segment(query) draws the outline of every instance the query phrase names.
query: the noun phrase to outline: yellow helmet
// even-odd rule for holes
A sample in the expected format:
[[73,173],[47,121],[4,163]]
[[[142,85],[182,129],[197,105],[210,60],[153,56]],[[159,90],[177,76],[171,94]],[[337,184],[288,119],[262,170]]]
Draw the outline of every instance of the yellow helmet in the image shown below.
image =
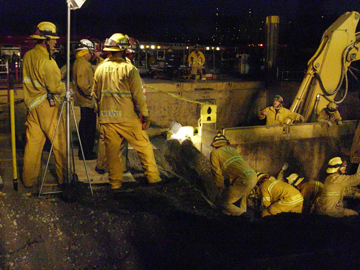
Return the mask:
[[289,184],[295,187],[301,183],[304,179],[304,177],[300,177],[298,174],[294,173],[290,175],[285,179],[287,179]]
[[261,172],[258,172],[257,174],[257,178],[258,182],[257,183],[259,184],[263,182],[264,180],[269,178],[269,175]]
[[230,143],[230,141],[223,135],[222,135],[220,131],[219,131],[215,137],[213,139],[213,143],[212,141],[211,146],[217,148],[222,146],[229,145]]
[[129,41],[129,37],[120,33],[115,33],[109,38],[105,40],[104,47],[103,51],[124,51],[125,49],[129,49],[130,44]]
[[45,21],[38,24],[35,32],[32,36],[31,34],[31,38],[38,39],[59,39],[59,38],[55,24]]
[[326,171],[327,173],[331,174],[337,172],[338,170],[339,169],[344,166],[343,163],[342,159],[339,157],[335,157],[331,159],[330,160],[328,163],[328,167]]
[[283,103],[283,98],[279,95],[275,95],[274,100],[279,101],[281,103]]

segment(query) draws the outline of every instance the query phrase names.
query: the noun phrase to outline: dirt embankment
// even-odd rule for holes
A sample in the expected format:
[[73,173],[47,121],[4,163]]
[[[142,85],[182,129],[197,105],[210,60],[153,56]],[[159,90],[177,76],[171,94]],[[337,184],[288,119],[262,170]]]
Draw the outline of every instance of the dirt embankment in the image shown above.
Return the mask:
[[[339,262],[348,269],[359,269],[358,250],[360,230],[358,217],[336,219],[325,217],[290,214],[249,221],[223,215],[211,208],[200,193],[213,188],[211,178],[209,162],[186,140],[182,145],[177,141],[167,141],[161,136],[152,138],[152,143],[156,146],[155,155],[166,184],[152,187],[146,185],[140,164],[135,152],[131,150],[129,154],[129,168],[136,177],[137,184],[127,183],[123,191],[114,193],[107,185],[94,187],[94,195],[91,196],[87,184],[77,184],[65,193],[73,195],[71,202],[64,200],[63,196],[44,196],[40,197],[28,196],[21,192],[16,193],[8,183],[0,197],[0,268],[7,269],[203,269],[333,269]],[[357,203],[353,202],[353,206],[357,208]],[[249,209],[251,213],[255,213],[253,209]]]

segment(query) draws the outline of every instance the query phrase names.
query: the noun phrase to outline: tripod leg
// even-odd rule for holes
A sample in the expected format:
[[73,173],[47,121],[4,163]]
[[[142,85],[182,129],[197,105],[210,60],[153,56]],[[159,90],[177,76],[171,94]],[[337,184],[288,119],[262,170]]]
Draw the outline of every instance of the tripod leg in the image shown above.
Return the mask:
[[[80,136],[78,127],[74,111],[73,103],[70,100],[71,108],[75,125],[77,133],[79,140],[80,149],[81,149],[83,157],[85,157],[83,150],[83,149]],[[92,186],[90,181],[88,172],[85,158],[83,159],[84,167],[86,172],[87,178],[89,185],[92,196],[93,194]],[[74,156],[73,157],[74,159]]]
[[[62,105],[61,110],[59,116],[59,117],[55,130],[49,153],[49,154],[45,168],[39,192],[39,197],[41,196],[42,192],[43,185],[45,180],[46,172],[47,171],[51,156],[53,148],[53,144],[55,140],[57,133],[63,111],[64,106],[65,102],[65,100]],[[58,192],[53,192],[56,193],[60,193]]]

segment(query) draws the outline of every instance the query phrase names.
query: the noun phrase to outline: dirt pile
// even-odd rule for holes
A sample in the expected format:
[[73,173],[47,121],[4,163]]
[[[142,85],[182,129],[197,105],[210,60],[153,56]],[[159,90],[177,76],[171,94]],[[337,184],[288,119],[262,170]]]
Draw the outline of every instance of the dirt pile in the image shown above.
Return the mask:
[[157,186],[148,186],[142,173],[141,165],[134,150],[129,151],[129,168],[138,183],[127,183],[121,192],[112,192],[107,184],[94,186],[94,195],[91,197],[88,185],[80,183],[72,187],[76,197],[75,202],[68,202],[60,195],[36,197],[13,191],[11,184],[6,185],[0,197],[0,268],[7,269],[203,269],[321,269],[326,267],[332,269],[341,259],[342,265],[350,269],[359,268],[358,249],[360,230],[358,217],[336,219],[325,217],[288,214],[250,221],[223,215],[211,208],[200,193],[213,192],[209,162],[188,142],[168,141],[162,136],[150,138],[155,148],[155,155],[166,184]]

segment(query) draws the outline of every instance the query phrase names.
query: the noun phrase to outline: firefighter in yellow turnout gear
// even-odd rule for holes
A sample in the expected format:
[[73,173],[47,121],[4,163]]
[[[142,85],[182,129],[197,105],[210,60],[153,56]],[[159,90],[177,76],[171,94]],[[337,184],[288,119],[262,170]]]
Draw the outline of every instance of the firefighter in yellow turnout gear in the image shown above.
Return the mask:
[[[247,211],[247,197],[256,184],[257,180],[255,171],[247,164],[235,149],[229,146],[229,142],[223,134],[219,133],[214,137],[212,145],[215,149],[211,152],[210,159],[212,172],[215,178],[215,183],[219,189],[219,193],[215,202],[216,205],[221,209],[222,213],[229,215],[239,216]],[[240,200],[240,207],[234,204]]]
[[321,110],[316,121],[328,124],[330,126],[334,125],[332,124],[337,124],[341,125],[342,123],[342,118],[339,111],[337,109],[337,104],[334,102],[330,102],[327,106]]
[[262,120],[266,118],[266,125],[277,125],[286,123],[287,121],[288,120],[304,122],[305,120],[303,116],[297,113],[291,111],[283,107],[283,99],[280,95],[276,95],[274,98],[273,102],[273,106],[268,107],[259,112],[259,119]]
[[288,183],[298,189],[301,193],[304,199],[303,208],[302,214],[309,214],[314,212],[314,205],[317,198],[321,194],[323,187],[323,183],[319,182],[320,181],[311,180],[307,182],[304,182],[304,177],[300,177],[297,173],[291,173],[286,179]]
[[191,68],[191,71],[192,79],[196,80],[196,75],[199,70],[201,78],[204,81],[206,81],[206,71],[204,66],[205,62],[205,58],[204,54],[200,51],[199,52],[200,45],[196,44],[194,48],[196,49],[189,54],[188,58],[188,62]]
[[37,25],[36,33],[30,37],[38,41],[36,46],[25,54],[23,62],[23,78],[24,100],[27,108],[26,131],[26,143],[24,157],[24,162],[22,180],[25,187],[32,187],[40,172],[41,154],[47,137],[53,145],[53,151],[55,156],[56,170],[59,184],[63,183],[66,176],[66,149],[64,146],[66,142],[65,122],[61,120],[55,138],[54,137],[56,128],[60,115],[61,95],[65,93],[65,86],[61,81],[61,77],[60,70],[51,55],[54,51],[54,47],[58,38],[59,38],[54,24],[50,22],[42,22]]
[[96,127],[96,113],[94,110],[94,106],[91,94],[94,82],[94,70],[90,62],[93,57],[94,49],[94,45],[89,39],[82,39],[77,46],[76,51],[76,59],[73,66],[73,84],[75,88],[74,101],[74,105],[79,106],[80,110],[79,132],[85,157],[82,154],[81,149],[79,149],[79,158],[82,159],[91,160],[96,159],[96,154],[94,151]]
[[325,180],[323,189],[321,194],[316,201],[315,207],[318,214],[323,215],[328,215],[334,217],[342,217],[347,216],[358,215],[358,213],[351,209],[344,208],[343,201],[344,194],[347,187],[355,186],[360,184],[360,172],[352,175],[346,175],[346,163],[342,161],[341,157],[335,157],[330,160],[326,172],[329,174]]
[[[120,33],[116,33],[106,40],[104,51],[112,52],[108,58],[96,69],[94,79],[95,83],[93,93],[98,104],[99,123],[103,129],[109,173],[109,180],[112,189],[118,189],[122,187],[123,173],[121,163],[119,156],[120,146],[123,139],[127,140],[137,152],[149,184],[153,184],[161,182],[160,174],[154,157],[154,153],[148,136],[143,129],[149,128],[150,122],[149,114],[143,93],[141,79],[138,70],[132,65],[126,62],[124,52],[129,46],[129,37]],[[144,121],[144,125],[139,121],[138,111],[143,117]]]
[[272,215],[276,215],[283,212],[287,212],[302,213],[303,203],[303,197],[300,192],[300,191],[291,185],[282,181],[277,180],[275,177],[267,175],[263,173],[258,173],[257,175],[259,188],[258,191],[261,198],[261,205],[266,208],[262,210],[262,217]]

